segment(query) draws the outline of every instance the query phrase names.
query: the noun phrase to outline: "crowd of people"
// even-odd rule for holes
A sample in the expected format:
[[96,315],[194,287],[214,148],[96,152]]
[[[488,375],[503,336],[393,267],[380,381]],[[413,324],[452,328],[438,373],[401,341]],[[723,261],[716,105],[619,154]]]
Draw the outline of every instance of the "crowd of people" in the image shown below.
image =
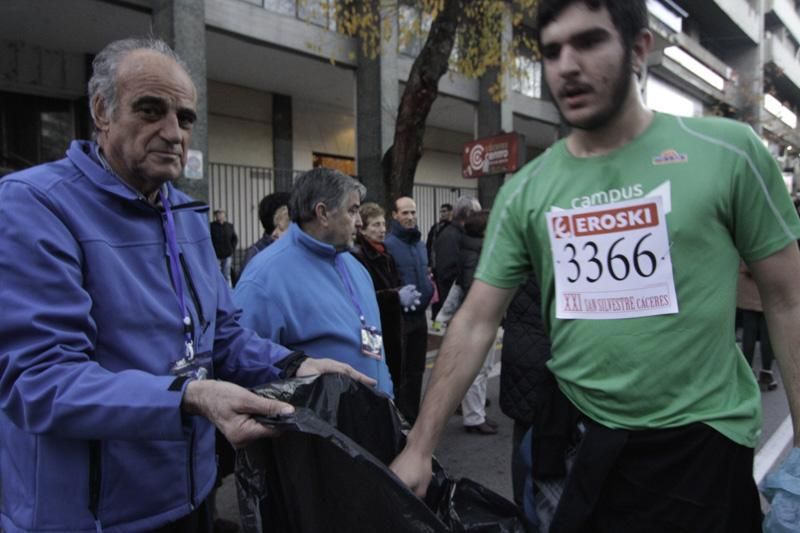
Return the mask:
[[[218,481],[216,442],[241,447],[256,439],[280,437],[278,429],[255,421],[254,415],[289,416],[294,408],[246,390],[274,380],[332,372],[343,373],[390,397],[413,428],[390,469],[421,498],[431,479],[433,453],[445,423],[460,403],[465,431],[478,435],[495,434],[497,426],[485,416],[486,382],[499,326],[504,321],[500,407],[514,422],[512,462],[513,492],[534,531],[670,532],[761,531],[762,511],[752,474],[753,453],[761,428],[759,386],[773,390],[772,357],[778,360],[795,428],[794,447],[800,444],[800,222],[775,162],[749,126],[721,118],[683,118],[650,111],[643,105],[638,88],[653,41],[644,1],[539,0],[536,23],[546,83],[570,133],[502,186],[490,214],[469,196],[441,206],[440,218],[423,242],[414,199],[403,195],[386,208],[368,201],[361,182],[336,170],[317,168],[298,177],[289,193],[269,194],[258,206],[264,235],[248,249],[235,289],[230,270],[237,234],[220,209],[209,227],[207,207],[177,189],[196,115],[197,91],[180,58],[160,39],[127,39],[110,43],[95,57],[88,89],[95,138],[71,143],[64,159],[6,176],[0,183],[0,302],[5,310],[0,325],[0,525],[3,531],[214,531],[213,490]],[[422,391],[429,325],[449,304],[454,309],[423,400]],[[738,278],[757,288],[757,302],[741,302],[745,357],[734,338]],[[576,198],[625,187],[643,194],[624,202],[576,207]],[[751,369],[754,340],[761,342],[762,368],[757,382]],[[629,302],[620,308],[601,305],[610,297]],[[435,292],[441,303],[428,313]]]

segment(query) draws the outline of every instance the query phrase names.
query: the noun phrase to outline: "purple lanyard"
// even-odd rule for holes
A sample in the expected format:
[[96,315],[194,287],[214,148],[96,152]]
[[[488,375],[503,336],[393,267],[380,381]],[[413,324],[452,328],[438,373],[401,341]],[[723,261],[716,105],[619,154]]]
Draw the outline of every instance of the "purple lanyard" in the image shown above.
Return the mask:
[[337,254],[334,261],[338,272],[342,279],[349,296],[359,316],[360,321],[365,325],[366,324],[364,315],[355,295],[354,291],[351,284],[349,276],[341,258],[342,254]]
[[162,215],[162,219],[168,247],[170,268],[181,312],[183,316],[184,331],[186,348],[186,355],[188,359],[192,359],[194,355],[192,338],[191,319],[188,313],[183,291],[183,282],[181,274],[179,250],[177,240],[174,219],[168,197],[168,192],[167,185],[164,184],[160,192],[160,196],[164,211]]

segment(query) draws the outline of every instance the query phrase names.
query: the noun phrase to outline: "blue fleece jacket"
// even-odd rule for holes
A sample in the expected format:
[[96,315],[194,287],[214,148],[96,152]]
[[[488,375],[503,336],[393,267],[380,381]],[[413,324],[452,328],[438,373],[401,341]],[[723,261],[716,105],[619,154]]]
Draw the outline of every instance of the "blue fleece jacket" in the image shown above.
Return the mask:
[[[65,159],[4,177],[0,182],[0,350],[0,466],[2,489],[1,525],[3,531],[95,531],[97,521],[105,532],[153,530],[185,515],[206,498],[215,482],[214,427],[204,418],[181,413],[182,391],[169,371],[174,361],[185,353],[183,320],[170,273],[161,211],[100,165],[92,142],[72,142]],[[167,190],[173,209],[178,245],[183,261],[182,277],[197,356],[211,358],[208,375],[254,386],[278,377],[279,372],[272,364],[290,352],[241,328],[211,245],[206,207],[168,185]]]
[[390,226],[390,233],[386,238],[384,243],[387,250],[394,259],[403,284],[414,284],[421,294],[420,303],[416,310],[408,314],[423,315],[433,295],[433,287],[428,274],[428,263],[426,247],[421,240],[421,234],[417,228],[406,228],[393,219]]
[[[242,324],[260,334],[294,350],[300,350],[313,357],[325,357],[341,361],[378,381],[377,390],[393,396],[392,384],[384,358],[377,360],[361,354],[361,322],[358,315],[363,314],[368,326],[381,327],[380,316],[373,283],[366,269],[349,253],[336,251],[332,245],[317,240],[301,230],[298,225],[292,224],[287,232],[278,240],[253,258],[237,284],[234,293],[234,301],[242,310]],[[348,290],[340,269],[347,273],[353,293]]]

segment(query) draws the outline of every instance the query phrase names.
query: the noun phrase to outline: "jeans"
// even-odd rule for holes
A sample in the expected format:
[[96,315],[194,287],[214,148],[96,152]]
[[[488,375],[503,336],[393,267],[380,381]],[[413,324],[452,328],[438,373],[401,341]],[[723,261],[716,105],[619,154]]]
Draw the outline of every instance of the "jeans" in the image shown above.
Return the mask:
[[232,255],[227,257],[218,259],[220,265],[220,269],[229,287],[232,287],[231,278],[231,273]]

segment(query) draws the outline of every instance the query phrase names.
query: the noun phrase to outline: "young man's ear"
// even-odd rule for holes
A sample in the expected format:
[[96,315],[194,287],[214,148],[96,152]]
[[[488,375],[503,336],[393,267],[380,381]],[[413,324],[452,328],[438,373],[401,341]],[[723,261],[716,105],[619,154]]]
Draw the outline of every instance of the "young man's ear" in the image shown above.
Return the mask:
[[632,47],[631,61],[633,62],[632,69],[635,74],[640,78],[647,63],[647,59],[652,49],[654,40],[652,33],[647,29],[643,29],[639,33],[633,40]]

